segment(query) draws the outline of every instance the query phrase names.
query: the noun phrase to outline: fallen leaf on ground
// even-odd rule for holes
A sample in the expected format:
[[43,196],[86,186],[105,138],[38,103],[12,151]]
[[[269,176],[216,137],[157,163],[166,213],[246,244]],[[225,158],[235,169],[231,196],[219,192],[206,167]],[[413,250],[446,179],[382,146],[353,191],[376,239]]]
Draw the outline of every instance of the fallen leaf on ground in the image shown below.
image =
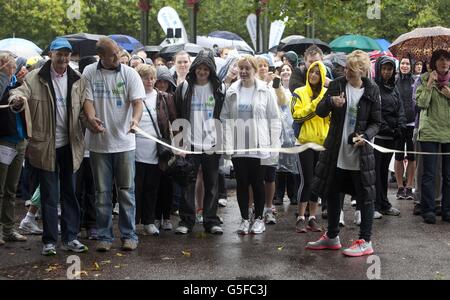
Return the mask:
[[106,261],[101,261],[101,264],[110,264],[111,262],[111,260],[104,260]]
[[163,257],[160,259],[165,260],[172,260],[175,258],[167,257]]
[[182,254],[187,257],[191,257],[191,252],[187,251],[182,251]]
[[100,268],[99,264],[96,262],[94,262],[94,266],[96,270],[99,270]]
[[123,257],[121,256],[126,256],[124,254],[120,253],[116,253],[116,256]]
[[280,251],[283,250],[284,246],[280,246],[276,248]]

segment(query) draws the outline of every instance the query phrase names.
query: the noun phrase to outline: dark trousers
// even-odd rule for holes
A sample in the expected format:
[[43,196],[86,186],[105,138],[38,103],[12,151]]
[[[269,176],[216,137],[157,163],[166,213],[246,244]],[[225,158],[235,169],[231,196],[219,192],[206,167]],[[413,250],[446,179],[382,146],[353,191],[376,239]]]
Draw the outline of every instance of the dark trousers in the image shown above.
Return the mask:
[[95,190],[91,166],[90,165],[90,158],[84,158],[81,164],[79,169],[76,174],[76,196],[81,208],[81,226],[87,229],[96,228],[96,219],[95,196]]
[[248,220],[249,214],[248,210],[249,202],[249,186],[252,186],[255,210],[255,217],[257,218],[262,217],[265,201],[265,190],[264,186],[265,166],[261,165],[261,160],[256,158],[233,158],[232,160],[236,176],[237,188],[237,197],[242,219]]
[[225,175],[221,173],[219,173],[218,176],[218,194],[217,198],[220,199],[227,199],[227,192],[225,179]]
[[162,172],[160,176],[160,182],[158,190],[158,195],[156,205],[155,219],[157,220],[166,219],[170,219],[170,214],[172,205],[173,193],[173,184],[171,178]]
[[[376,172],[376,193],[375,210],[379,212],[389,210],[392,206],[387,197],[388,185],[389,165],[392,158],[393,153],[382,153],[374,149]],[[375,138],[375,144],[386,148],[393,149],[395,145],[394,140],[386,140]]]
[[142,224],[146,225],[153,224],[155,220],[155,212],[158,193],[158,189],[160,184],[161,170],[157,164],[151,164],[136,162],[135,186],[136,208],[136,224]]
[[336,168],[336,171],[333,182],[327,197],[328,209],[328,229],[327,236],[330,238],[335,238],[339,233],[339,222],[341,207],[340,194],[349,191],[345,188],[350,184],[354,190],[356,199],[359,203],[361,208],[361,217],[360,234],[359,238],[368,242],[371,238],[374,211],[372,198],[373,199],[375,195],[369,195],[367,191],[363,186],[360,171],[352,171]]
[[[435,186],[436,174],[437,160],[442,158],[442,200],[441,204],[443,216],[450,214],[450,156],[446,155],[439,156],[435,155],[422,155],[423,163],[423,173],[421,183],[421,205],[422,215],[433,213],[435,213]],[[440,151],[444,153],[450,152],[450,143],[442,144],[434,142],[420,142],[421,151],[426,152],[439,153]]]
[[179,212],[181,220],[179,224],[188,228],[192,229],[195,224],[195,187],[198,170],[200,165],[201,165],[203,173],[204,189],[205,191],[203,207],[203,224],[205,229],[208,230],[212,227],[220,225],[220,220],[217,215],[218,204],[216,196],[217,196],[217,187],[219,163],[219,155],[215,154],[210,155],[206,154],[201,154],[199,155],[189,155],[185,158],[191,161],[194,167],[192,172],[188,176],[188,184],[184,190],[184,198],[180,203]]
[[61,208],[61,239],[64,244],[77,238],[80,226],[80,207],[75,194],[75,179],[73,169],[72,155],[70,145],[56,149],[56,170],[52,172],[39,169],[39,175],[41,198],[41,206],[43,221],[43,233],[42,240],[44,244],[52,243],[56,244],[58,237],[58,215],[57,206],[59,198]]
[[39,184],[38,170],[32,166],[29,162],[29,159],[25,158],[25,163],[23,169],[22,167],[21,180],[21,194],[23,200],[29,200],[31,199],[33,194],[37,188]]
[[290,199],[291,203],[297,201],[297,195],[299,187],[299,181],[300,183],[299,175],[287,172],[276,172],[276,199],[282,201],[285,193],[287,189],[288,198]]

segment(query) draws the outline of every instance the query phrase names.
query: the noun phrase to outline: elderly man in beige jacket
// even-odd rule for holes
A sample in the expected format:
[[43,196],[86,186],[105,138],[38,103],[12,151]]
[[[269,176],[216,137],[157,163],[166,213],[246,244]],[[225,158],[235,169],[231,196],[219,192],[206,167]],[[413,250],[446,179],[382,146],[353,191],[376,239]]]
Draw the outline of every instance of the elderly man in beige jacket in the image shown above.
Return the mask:
[[43,246],[42,254],[46,256],[55,255],[58,238],[58,218],[57,205],[60,200],[62,212],[61,217],[61,231],[62,249],[78,253],[87,251],[87,247],[77,240],[80,226],[80,208],[75,195],[74,180],[74,172],[78,169],[83,158],[84,148],[84,137],[82,132],[84,88],[84,83],[79,74],[69,66],[69,62],[72,50],[70,43],[66,39],[58,38],[50,44],[50,60],[41,68],[33,71],[27,75],[23,85],[11,92],[10,101],[17,106],[23,102],[31,114],[32,136],[29,142],[27,154],[32,166],[38,169],[41,193],[41,205],[43,220]]

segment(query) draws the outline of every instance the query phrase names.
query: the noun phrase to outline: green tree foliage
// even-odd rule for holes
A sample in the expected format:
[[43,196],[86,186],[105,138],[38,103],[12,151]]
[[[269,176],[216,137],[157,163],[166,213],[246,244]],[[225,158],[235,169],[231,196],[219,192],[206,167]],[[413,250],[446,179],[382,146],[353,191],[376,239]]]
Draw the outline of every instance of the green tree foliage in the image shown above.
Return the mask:
[[[73,18],[73,14],[69,10],[73,1],[51,0],[2,0],[0,3],[0,39],[11,37],[19,37],[31,40],[41,47],[46,47],[51,40],[56,36],[77,32],[87,31],[87,18]],[[91,8],[82,4],[80,14],[82,16],[88,12]]]
[[[437,26],[450,27],[450,20],[448,16],[448,0],[430,0],[426,1],[404,0],[381,0],[381,19],[368,19],[367,14],[370,4],[365,0],[269,0],[265,12],[271,21],[289,17],[284,35],[297,34],[306,35],[306,25],[313,25],[316,37],[328,42],[345,33],[361,34],[379,38],[385,38],[392,41],[401,34],[418,27]],[[44,47],[56,36],[72,33],[83,32],[102,34],[126,34],[139,38],[141,14],[137,4],[138,0],[2,0],[0,4],[0,39],[14,36],[29,39]],[[246,27],[247,15],[256,11],[255,0],[201,0],[198,15],[198,35],[204,35],[215,30],[225,30],[237,33],[251,44]],[[157,21],[157,13],[163,6],[171,6],[176,10],[189,32],[189,9],[184,0],[151,0],[149,39],[151,44],[158,44],[164,39],[164,33]],[[71,16],[70,10],[76,1],[80,4],[79,18]]]

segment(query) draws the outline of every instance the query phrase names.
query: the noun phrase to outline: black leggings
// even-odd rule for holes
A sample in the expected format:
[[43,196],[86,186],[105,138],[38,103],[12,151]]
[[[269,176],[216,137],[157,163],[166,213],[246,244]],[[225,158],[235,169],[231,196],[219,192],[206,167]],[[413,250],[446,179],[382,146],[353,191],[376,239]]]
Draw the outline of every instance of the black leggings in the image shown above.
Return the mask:
[[249,214],[248,210],[249,202],[249,185],[252,185],[255,209],[255,218],[262,217],[265,201],[264,176],[265,178],[265,166],[261,165],[261,160],[256,158],[233,158],[232,160],[236,176],[237,188],[237,197],[242,219],[248,220]]
[[300,197],[299,202],[304,203],[309,201],[314,202],[318,202],[318,196],[313,194],[312,193],[312,188],[311,188],[314,175],[314,170],[319,158],[319,153],[311,149],[306,150],[306,151],[299,153],[300,160],[301,164],[303,179],[302,184],[300,184],[299,191]]

